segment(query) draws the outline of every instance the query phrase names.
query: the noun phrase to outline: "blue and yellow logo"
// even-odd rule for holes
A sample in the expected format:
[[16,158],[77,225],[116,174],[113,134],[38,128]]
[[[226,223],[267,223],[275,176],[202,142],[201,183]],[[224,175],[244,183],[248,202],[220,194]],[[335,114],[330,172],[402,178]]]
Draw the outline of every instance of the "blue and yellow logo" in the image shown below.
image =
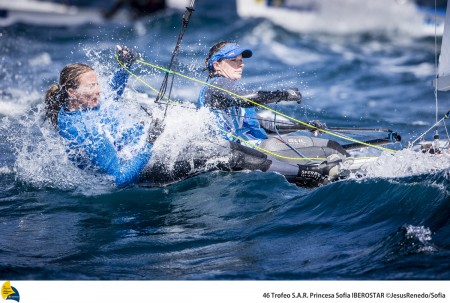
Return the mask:
[[13,300],[18,302],[20,301],[20,297],[19,292],[15,288],[11,286],[10,281],[6,281],[2,286],[1,291],[2,298],[5,300]]

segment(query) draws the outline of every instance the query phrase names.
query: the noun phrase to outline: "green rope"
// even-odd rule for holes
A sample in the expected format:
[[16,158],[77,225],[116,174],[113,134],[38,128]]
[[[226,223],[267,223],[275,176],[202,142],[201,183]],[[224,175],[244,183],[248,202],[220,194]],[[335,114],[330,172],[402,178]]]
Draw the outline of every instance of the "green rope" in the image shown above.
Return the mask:
[[[175,71],[168,70],[165,68],[139,59],[135,61],[137,62],[150,67],[154,69],[173,74],[191,81],[199,83],[216,89],[227,93],[233,96],[241,99],[249,103],[277,114],[306,127],[316,130],[344,140],[363,145],[369,147],[392,153],[398,152],[395,150],[375,145],[346,136],[323,129],[320,129],[307,123],[290,116],[266,106],[232,92],[220,87],[213,85],[209,83],[180,73]],[[156,92],[160,92],[152,87],[138,76],[125,67],[120,61],[117,55],[115,55],[121,67],[146,86]],[[180,102],[173,101],[164,95],[163,97],[167,99],[168,101],[178,105]],[[243,141],[242,139],[239,140]]]

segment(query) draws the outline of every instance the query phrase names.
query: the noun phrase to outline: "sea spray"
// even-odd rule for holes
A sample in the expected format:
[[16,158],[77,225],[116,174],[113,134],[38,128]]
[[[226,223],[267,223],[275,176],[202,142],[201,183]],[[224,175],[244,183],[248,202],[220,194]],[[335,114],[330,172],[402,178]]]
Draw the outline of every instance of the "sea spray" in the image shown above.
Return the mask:
[[165,163],[170,170],[176,160],[182,160],[192,161],[195,159],[202,159],[207,160],[207,164],[215,165],[219,160],[220,162],[227,161],[229,154],[228,143],[220,138],[218,129],[214,121],[214,115],[206,108],[197,111],[190,108],[179,106],[171,106],[166,117],[164,119],[165,127],[164,131],[155,143],[152,163],[159,162]]
[[431,238],[432,233],[429,228],[424,226],[420,226],[406,225],[404,228],[406,232],[405,237],[410,242],[412,246],[416,247],[416,252],[420,253],[421,252],[433,252],[438,250],[434,246],[431,241],[432,237]]
[[99,188],[111,182],[104,178],[90,174],[78,168],[68,159],[65,142],[50,125],[50,124],[43,120],[41,112],[42,106],[38,106],[36,110],[30,114],[24,115],[14,123],[14,128],[10,130],[7,136],[7,141],[14,150],[16,157],[13,169],[17,180],[25,183],[37,188],[53,188],[67,190],[83,189],[88,190],[94,186]]
[[450,165],[450,158],[448,154],[433,154],[417,152],[411,150],[405,149],[392,154],[387,152],[383,152],[380,157],[364,166],[364,168],[367,177],[373,177],[390,178],[410,176],[422,174],[438,172],[449,167]]

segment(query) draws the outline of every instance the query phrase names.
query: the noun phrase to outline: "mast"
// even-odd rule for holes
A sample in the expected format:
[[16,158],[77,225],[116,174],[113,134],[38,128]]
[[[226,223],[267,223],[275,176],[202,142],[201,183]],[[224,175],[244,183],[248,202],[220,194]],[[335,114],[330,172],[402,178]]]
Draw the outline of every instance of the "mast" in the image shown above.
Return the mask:
[[[166,73],[160,89],[155,101],[156,103],[165,96],[168,86],[169,86],[169,92],[167,97],[170,101],[170,97],[173,85],[174,78],[174,74],[172,72],[172,78],[169,85],[169,74],[171,73],[173,64],[179,52],[179,51],[183,36],[186,30],[189,23],[190,18],[194,10],[194,6],[195,0],[191,0],[189,6],[187,7],[182,19],[182,25],[178,39],[170,61],[169,66]],[[169,102],[167,102],[165,111],[164,116],[166,115],[167,109]]]

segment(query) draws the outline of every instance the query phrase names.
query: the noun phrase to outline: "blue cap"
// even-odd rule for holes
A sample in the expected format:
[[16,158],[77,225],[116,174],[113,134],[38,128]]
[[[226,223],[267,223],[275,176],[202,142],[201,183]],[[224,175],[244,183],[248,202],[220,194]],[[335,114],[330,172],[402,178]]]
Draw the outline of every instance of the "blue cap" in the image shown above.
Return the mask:
[[227,59],[234,58],[241,54],[243,58],[248,58],[252,56],[252,50],[247,48],[241,48],[238,44],[234,43],[228,43],[216,52],[208,61],[208,68],[209,70],[213,70],[213,63],[222,59]]

